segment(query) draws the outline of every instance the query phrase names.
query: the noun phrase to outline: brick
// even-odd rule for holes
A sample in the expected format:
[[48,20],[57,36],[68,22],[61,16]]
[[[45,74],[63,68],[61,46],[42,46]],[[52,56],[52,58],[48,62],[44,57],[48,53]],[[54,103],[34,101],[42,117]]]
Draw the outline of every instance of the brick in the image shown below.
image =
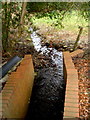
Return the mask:
[[24,74],[22,72],[18,73],[19,72],[15,73],[10,76],[9,77],[7,81],[7,83],[17,83],[20,76],[23,77],[22,75]]
[[64,62],[67,70],[67,66],[68,68],[69,69],[74,69],[74,63],[73,65],[72,60],[69,52],[65,52],[63,53],[64,55]]
[[73,73],[74,74],[69,74],[67,71],[67,79],[71,81],[71,82],[76,81],[78,84],[78,75]]
[[[66,66],[65,65],[67,71],[67,68],[68,67],[68,69],[74,69],[74,64],[71,63],[73,62],[69,60],[65,61],[65,60],[63,61],[67,63],[65,64]],[[65,58],[63,59],[67,59],[69,58]],[[67,66],[67,65],[68,65],[68,66]]]
[[76,94],[66,94],[67,99],[68,98],[77,99],[80,97]]
[[66,118],[65,116],[63,120],[79,120],[79,118],[74,117],[70,116],[66,116]]
[[0,93],[0,100],[2,97],[2,93]]
[[71,75],[73,75],[71,76],[76,75],[76,78],[78,78],[77,70],[74,68],[75,69],[68,68],[67,70],[67,74]]
[[2,94],[2,100],[6,99],[10,99],[10,98],[12,94],[13,93],[5,92]]
[[9,101],[8,99],[2,99],[2,108],[4,104],[4,106],[7,105],[8,105]]
[[23,72],[25,72],[24,68],[29,66],[26,65],[22,65],[15,71],[18,73],[22,71]]
[[9,77],[9,79],[15,78],[19,76],[19,73],[17,72],[13,72]]
[[85,53],[84,52],[84,51],[79,49],[78,50],[74,50],[76,51],[70,53],[71,57],[74,57],[78,55],[79,54]]
[[31,55],[25,55],[25,57],[23,58],[27,59],[27,58],[31,59],[32,58]]
[[[7,83],[6,81],[6,85],[3,91],[3,93],[4,97],[3,95],[4,102],[3,104],[5,109],[3,115],[4,117],[9,118],[24,118],[25,115],[28,107],[28,99],[30,98],[32,90],[33,83],[34,77],[34,71],[31,55],[26,55],[22,61],[20,65],[16,71],[17,72],[11,73],[11,75],[9,77]],[[8,103],[7,99],[10,98]],[[9,93],[9,97],[7,96]],[[13,90],[11,91],[10,91],[11,89]],[[7,104],[4,103],[6,102]],[[15,88],[13,89],[11,88]]]
[[79,100],[78,93],[78,77],[77,70],[76,70],[73,62],[72,61],[71,54],[68,52],[64,52],[64,62],[66,70],[65,72],[67,76],[66,85],[65,99],[64,114],[64,120],[67,119],[69,120],[73,118],[73,119],[75,118],[76,120],[79,115],[79,109],[78,104]]
[[12,93],[12,90],[7,90],[3,89],[2,92],[5,93]]
[[74,95],[78,95],[78,91],[74,91],[66,90],[65,94]]
[[8,82],[9,83],[5,84],[5,87],[15,87],[16,85],[12,83]]
[[[66,91],[70,91],[75,92],[73,91],[78,92],[78,88],[77,87],[75,88],[76,87],[71,87],[67,86]],[[70,84],[70,83],[69,82],[69,84]]]
[[5,83],[8,84],[16,84],[18,82],[11,80],[9,82],[9,80]]
[[71,103],[67,101],[65,101],[64,107],[73,107],[78,108],[79,107],[78,103]]
[[[77,84],[74,84],[69,82],[69,83],[67,82],[67,84],[66,87],[68,87],[66,88],[67,89],[67,88],[72,88],[74,91],[75,89],[78,90],[78,85]],[[69,84],[70,83],[70,84]]]
[[70,112],[68,111],[72,112],[79,113],[78,107],[66,106],[65,105],[64,110]]
[[74,103],[78,103],[79,100],[78,99],[74,99],[69,97],[70,98],[66,97],[65,100],[66,101]]
[[23,65],[28,65],[25,63],[28,63],[29,64],[31,60],[31,58],[24,58],[20,65],[20,67]]
[[79,113],[77,112],[71,112],[73,111],[69,112],[71,111],[67,111],[64,113],[64,117],[65,116],[73,118],[77,118],[76,117],[78,118],[79,117]]
[[10,96],[12,94],[9,92],[2,92],[2,97],[5,96]]

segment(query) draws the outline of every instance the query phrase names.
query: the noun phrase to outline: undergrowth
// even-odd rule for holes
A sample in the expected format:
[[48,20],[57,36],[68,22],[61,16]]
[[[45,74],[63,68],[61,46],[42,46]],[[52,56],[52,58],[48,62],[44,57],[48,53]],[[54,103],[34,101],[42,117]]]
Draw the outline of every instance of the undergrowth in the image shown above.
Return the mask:
[[53,27],[58,30],[73,31],[71,32],[77,33],[78,29],[78,26],[82,26],[84,29],[83,28],[83,32],[85,35],[88,31],[88,21],[86,21],[84,17],[83,18],[79,11],[70,11],[66,12],[64,11],[60,12],[55,10],[50,12],[44,13],[38,13],[34,14],[32,18],[31,19],[32,22],[34,26],[38,27],[40,26],[44,26],[42,25],[49,27]]

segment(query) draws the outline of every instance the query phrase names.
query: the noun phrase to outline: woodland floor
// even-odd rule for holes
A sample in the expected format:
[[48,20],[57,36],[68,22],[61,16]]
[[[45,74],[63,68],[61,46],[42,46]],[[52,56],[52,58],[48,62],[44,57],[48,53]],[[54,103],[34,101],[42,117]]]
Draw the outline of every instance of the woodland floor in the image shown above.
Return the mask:
[[73,58],[73,61],[75,65],[75,69],[76,68],[78,72],[79,84],[79,111],[80,119],[83,120],[90,120],[90,53],[88,52],[86,53],[82,54],[84,55],[80,55],[78,56]]
[[[78,35],[79,30],[79,28],[77,32],[75,31],[76,32],[65,30],[61,29],[63,30],[58,30],[53,27],[49,27],[44,25],[43,26],[39,26],[38,29],[40,29],[36,32],[40,35],[43,36],[44,40],[44,42],[49,42],[50,43],[51,42],[55,44],[58,44],[59,48],[60,48],[62,44],[64,48],[65,45],[65,49],[64,50],[68,50],[72,49],[76,39]],[[77,48],[83,49],[87,48],[87,45],[89,41],[88,40],[88,35],[87,31],[86,33],[83,31],[80,37],[80,40],[79,40]],[[62,50],[64,49],[60,49]]]

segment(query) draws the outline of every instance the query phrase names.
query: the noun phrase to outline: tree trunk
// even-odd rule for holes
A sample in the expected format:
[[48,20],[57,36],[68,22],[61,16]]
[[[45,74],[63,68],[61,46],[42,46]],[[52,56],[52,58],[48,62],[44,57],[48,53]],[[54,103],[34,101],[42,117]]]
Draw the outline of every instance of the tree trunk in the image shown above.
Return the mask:
[[8,46],[8,33],[7,28],[8,30],[7,25],[7,1],[4,5],[4,14],[5,12],[4,18],[2,22],[3,22],[2,27],[2,40],[3,46],[3,50],[6,50]]
[[6,1],[3,7],[4,7],[4,17],[2,23],[2,38],[3,50],[6,51],[8,50],[9,44],[8,38],[10,25],[11,13],[11,4],[8,5]]
[[79,26],[79,30],[80,28],[79,33],[78,35],[75,43],[73,48],[73,52],[75,50],[77,46],[80,39],[81,34],[83,29],[84,28]]
[[27,2],[23,2],[22,5],[22,9],[20,21],[20,24],[18,28],[18,37],[20,37],[22,33],[22,27],[24,23],[24,18],[26,11]]
[[24,18],[26,11],[27,2],[23,2],[22,5],[22,11],[21,16],[20,25],[23,25],[24,21]]

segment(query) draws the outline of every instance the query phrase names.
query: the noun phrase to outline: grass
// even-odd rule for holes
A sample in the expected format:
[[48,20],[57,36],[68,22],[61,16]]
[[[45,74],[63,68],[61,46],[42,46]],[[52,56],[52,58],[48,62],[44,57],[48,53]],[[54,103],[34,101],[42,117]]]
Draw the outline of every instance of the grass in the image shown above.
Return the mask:
[[74,31],[78,31],[78,26],[82,26],[84,28],[84,32],[87,32],[87,27],[85,26],[88,26],[88,21],[84,20],[86,19],[84,18],[80,15],[81,14],[76,11],[74,11],[70,14],[67,13],[64,19],[63,18],[63,22],[62,22],[65,27],[64,28],[65,30]]
[[[84,28],[83,33],[86,34],[87,34],[88,30],[86,26],[88,26],[88,21],[87,21],[80,15],[79,11],[73,11],[71,12],[67,12],[65,15],[63,20],[61,22],[60,18],[61,20],[61,14],[63,13],[60,13],[56,15],[56,14],[55,12],[56,17],[52,17],[52,19],[50,18],[50,14],[46,16],[42,15],[44,16],[40,17],[33,16],[31,20],[32,20],[34,26],[39,27],[40,25],[44,26],[43,25],[48,27],[52,27],[51,26],[58,30],[73,31],[71,32],[77,33],[78,29],[78,26],[82,26]],[[62,22],[62,26],[63,26],[62,28],[60,23]],[[48,14],[47,12],[46,14]]]

